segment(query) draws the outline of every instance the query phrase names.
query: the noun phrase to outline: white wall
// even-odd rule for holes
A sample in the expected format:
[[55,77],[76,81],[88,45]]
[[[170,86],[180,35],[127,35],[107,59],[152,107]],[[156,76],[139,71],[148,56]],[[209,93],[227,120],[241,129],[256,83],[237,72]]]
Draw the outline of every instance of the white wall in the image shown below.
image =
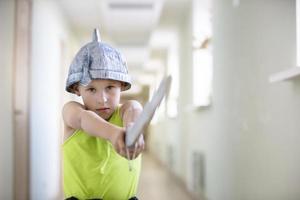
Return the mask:
[[61,56],[66,55],[62,46],[67,43],[68,28],[65,22],[60,9],[57,5],[55,1],[47,0],[37,0],[33,1],[32,48],[31,85],[30,125],[31,133],[31,199],[57,199],[61,190],[60,167],[60,144],[62,136],[61,117],[61,113],[62,95],[64,91],[64,76],[65,70],[63,65],[65,62]]
[[0,58],[0,67],[1,71],[0,76],[0,97],[1,101],[0,108],[0,171],[0,199],[12,199],[13,195],[13,138],[13,126],[12,128],[13,121],[12,117],[13,109],[12,85],[13,67],[13,49],[14,27],[14,1],[0,1]]
[[[296,152],[300,150],[297,143],[300,139],[299,108],[300,103],[299,82],[272,84],[268,83],[268,77],[271,73],[290,68],[296,65],[296,15],[295,10],[296,6],[294,0],[276,0],[270,1],[248,0],[241,1],[239,7],[232,7],[231,1],[216,1],[215,14],[214,37],[215,41],[214,46],[215,50],[214,113],[218,115],[217,121],[218,133],[225,138],[219,143],[225,147],[232,161],[231,167],[234,183],[232,193],[227,199],[300,199],[300,193],[297,188],[300,182],[300,177],[297,169],[300,167],[300,162]],[[218,192],[211,189],[211,196]]]
[[[201,152],[205,158],[205,196],[211,200],[296,200],[300,198],[300,193],[298,189],[300,182],[299,170],[300,166],[299,151],[300,131],[300,80],[273,84],[268,83],[269,74],[296,66],[296,25],[295,0],[241,0],[239,7],[233,7],[233,0],[215,0],[213,12],[214,18],[213,38],[214,60],[214,72],[212,105],[206,109],[191,111],[185,109],[191,102],[191,80],[192,74],[191,53],[188,49],[192,37],[190,32],[191,26],[188,21],[190,17],[186,17],[187,22],[182,24],[182,44],[180,77],[182,81],[180,90],[179,115],[177,119],[162,121],[163,127],[154,127],[158,132],[152,135],[159,140],[159,136],[172,134],[172,127],[180,125],[181,135],[181,148],[177,163],[181,163],[181,170],[179,174],[191,190],[192,174],[191,156],[194,151]],[[169,141],[159,143],[156,148],[166,155]]]

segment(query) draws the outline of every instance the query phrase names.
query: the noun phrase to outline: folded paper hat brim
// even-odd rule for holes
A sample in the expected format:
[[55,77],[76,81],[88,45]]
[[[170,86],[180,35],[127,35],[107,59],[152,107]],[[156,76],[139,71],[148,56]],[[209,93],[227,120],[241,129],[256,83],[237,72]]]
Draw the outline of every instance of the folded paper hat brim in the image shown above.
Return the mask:
[[124,87],[122,87],[122,92],[131,88],[131,82],[130,77],[128,74],[124,74],[119,72],[104,70],[99,70],[101,69],[97,70],[89,70],[89,76],[91,77],[83,77],[83,72],[79,72],[70,74],[67,81],[68,83],[66,86],[66,90],[69,92],[74,93],[72,86],[77,83],[79,83],[85,86],[89,84],[91,81],[92,80],[97,79],[112,80],[119,81],[124,83]]

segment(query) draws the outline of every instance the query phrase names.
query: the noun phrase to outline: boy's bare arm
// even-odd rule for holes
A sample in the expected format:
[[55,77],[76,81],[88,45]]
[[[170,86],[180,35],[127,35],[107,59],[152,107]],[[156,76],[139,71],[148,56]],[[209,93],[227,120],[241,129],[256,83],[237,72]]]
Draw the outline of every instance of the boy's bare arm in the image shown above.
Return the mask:
[[74,130],[79,129],[81,129],[93,136],[100,137],[108,140],[112,142],[110,143],[115,143],[118,137],[119,137],[124,134],[124,129],[114,125],[110,123],[103,119],[95,113],[92,111],[86,110],[84,106],[81,104],[77,102],[72,101],[67,103],[66,103],[63,108],[63,118],[65,126],[66,126]]

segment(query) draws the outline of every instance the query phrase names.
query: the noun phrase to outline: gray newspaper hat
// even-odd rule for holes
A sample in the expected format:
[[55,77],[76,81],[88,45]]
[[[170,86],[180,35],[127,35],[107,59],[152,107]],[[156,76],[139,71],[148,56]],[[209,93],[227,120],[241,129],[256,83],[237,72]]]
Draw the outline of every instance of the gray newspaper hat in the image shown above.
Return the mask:
[[130,89],[131,85],[131,79],[128,73],[126,62],[118,50],[102,42],[101,43],[98,29],[95,29],[93,35],[93,41],[83,46],[76,55],[72,62],[70,66],[68,75],[66,83],[66,90],[71,93],[74,93],[73,86],[74,84],[79,83],[83,85],[87,85],[94,79],[103,79],[116,80],[122,82],[123,84],[122,90],[126,90]]

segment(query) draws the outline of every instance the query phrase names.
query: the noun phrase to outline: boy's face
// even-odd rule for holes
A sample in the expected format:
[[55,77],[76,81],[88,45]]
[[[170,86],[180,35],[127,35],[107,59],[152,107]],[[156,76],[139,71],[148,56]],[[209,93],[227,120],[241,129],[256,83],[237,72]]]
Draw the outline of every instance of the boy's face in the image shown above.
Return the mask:
[[76,89],[76,94],[82,97],[84,104],[88,110],[94,111],[96,113],[101,117],[106,120],[110,117],[116,108],[119,104],[121,91],[121,82],[112,80],[93,80],[86,86],[79,85],[77,91]]

